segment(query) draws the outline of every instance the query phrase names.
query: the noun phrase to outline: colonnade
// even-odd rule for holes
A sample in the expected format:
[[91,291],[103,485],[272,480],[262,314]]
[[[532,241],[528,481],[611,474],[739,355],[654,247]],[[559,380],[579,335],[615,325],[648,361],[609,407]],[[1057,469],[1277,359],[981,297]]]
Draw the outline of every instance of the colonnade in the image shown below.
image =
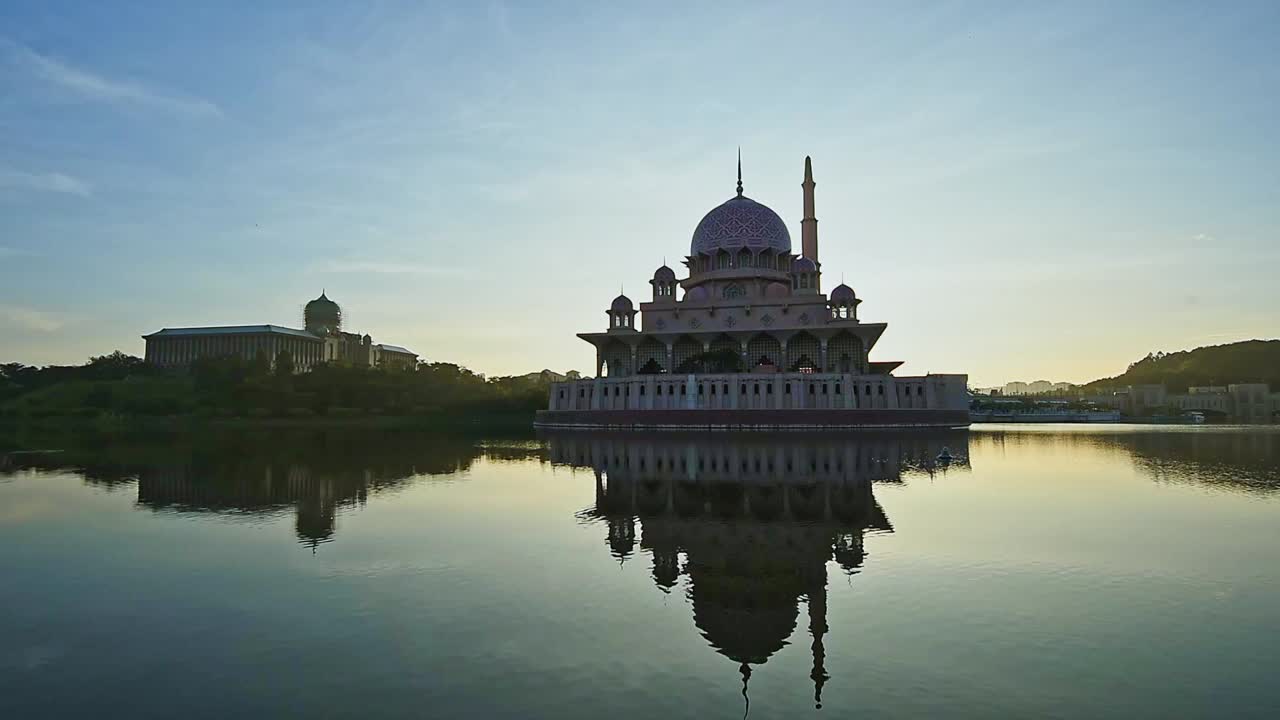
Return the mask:
[[271,333],[246,333],[242,334],[201,334],[152,337],[147,338],[145,358],[148,363],[164,367],[184,367],[203,357],[239,356],[247,360],[252,360],[260,353],[265,353],[272,363],[281,351],[290,352],[297,370],[302,371],[324,361],[324,342],[321,338],[310,339],[296,336]]
[[692,356],[723,350],[736,355],[741,364],[741,370],[748,371],[762,365],[785,370],[816,372],[864,373],[868,370],[867,346],[862,337],[842,329],[836,334],[799,332],[711,333],[699,334],[657,335],[653,334],[609,336],[596,342],[596,376],[624,377],[639,374],[669,374],[677,372]]

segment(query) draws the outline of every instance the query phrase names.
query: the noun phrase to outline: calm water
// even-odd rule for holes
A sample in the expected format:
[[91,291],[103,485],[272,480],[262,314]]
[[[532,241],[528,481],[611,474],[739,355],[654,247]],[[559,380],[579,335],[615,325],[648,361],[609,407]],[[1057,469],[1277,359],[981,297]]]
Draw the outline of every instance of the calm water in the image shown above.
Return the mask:
[[[988,428],[965,433],[789,435],[560,435],[510,439],[411,434],[254,434],[61,444],[62,454],[8,456],[0,469],[0,717],[323,717],[772,718],[801,715],[891,717],[1278,717],[1280,696],[1280,433],[1267,429]],[[943,466],[934,459],[945,445],[957,459]]]

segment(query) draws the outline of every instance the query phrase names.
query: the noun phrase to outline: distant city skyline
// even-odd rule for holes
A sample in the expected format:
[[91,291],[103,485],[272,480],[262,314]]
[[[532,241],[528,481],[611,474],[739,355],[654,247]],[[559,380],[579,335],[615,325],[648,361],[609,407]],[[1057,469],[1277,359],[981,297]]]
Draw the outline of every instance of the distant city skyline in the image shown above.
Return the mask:
[[593,369],[592,351],[572,334],[604,325],[606,307],[583,299],[612,297],[620,285],[638,301],[663,258],[677,270],[701,215],[733,194],[739,145],[747,194],[775,209],[798,238],[803,157],[813,156],[824,261],[864,299],[863,312],[893,326],[871,359],[907,361],[903,374],[966,372],[975,387],[1029,376],[1081,383],[1116,374],[1149,353],[1280,335],[1280,153],[1272,129],[1280,126],[1280,7],[1274,3],[1074,5],[819,4],[804,10],[744,1],[730,5],[627,7],[314,3],[304,10],[281,7],[5,3],[0,19],[0,361],[70,364],[117,349],[141,356],[143,335],[169,325],[298,324],[301,304],[324,289],[348,309],[347,328],[404,343],[427,360],[456,362],[488,375]]

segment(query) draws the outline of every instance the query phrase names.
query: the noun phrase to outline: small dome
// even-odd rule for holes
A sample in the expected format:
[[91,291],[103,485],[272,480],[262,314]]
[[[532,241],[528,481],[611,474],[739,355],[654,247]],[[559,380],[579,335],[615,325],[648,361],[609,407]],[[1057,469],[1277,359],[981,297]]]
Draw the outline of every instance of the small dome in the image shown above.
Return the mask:
[[791,289],[786,283],[774,282],[768,285],[765,290],[765,296],[773,298],[789,297]]
[[341,307],[327,297],[323,290],[321,296],[307,303],[304,308],[304,324],[306,329],[315,331],[322,330],[339,330],[341,326]]
[[657,281],[674,281],[676,278],[675,272],[669,267],[664,264],[664,265],[656,270],[654,274],[653,279]]
[[744,248],[755,251],[770,249],[776,252],[790,253],[791,241],[786,225],[778,215],[768,207],[739,194],[708,212],[695,229],[691,244],[691,254],[713,255],[721,249],[734,252]]
[[631,312],[634,308],[632,301],[624,295],[620,295],[611,302],[611,311],[616,312]]
[[792,272],[816,272],[816,265],[812,260],[806,257],[800,257],[792,264]]
[[847,285],[842,283],[832,290],[830,294],[830,300],[833,302],[846,302],[856,300],[856,295],[852,288]]

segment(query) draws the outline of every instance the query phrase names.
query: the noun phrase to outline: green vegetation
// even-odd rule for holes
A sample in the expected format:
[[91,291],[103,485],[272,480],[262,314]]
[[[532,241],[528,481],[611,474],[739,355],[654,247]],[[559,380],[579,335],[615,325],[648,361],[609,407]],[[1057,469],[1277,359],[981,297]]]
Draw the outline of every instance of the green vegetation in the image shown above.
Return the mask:
[[431,420],[452,423],[481,420],[528,422],[537,408],[544,407],[549,387],[546,381],[524,377],[486,378],[450,363],[423,363],[414,370],[363,368],[329,364],[301,374],[293,374],[293,359],[283,352],[272,364],[264,355],[248,362],[238,357],[207,358],[195,362],[189,372],[167,372],[148,366],[142,359],[118,353],[92,358],[82,366],[52,366],[39,368],[13,363],[0,365],[0,418],[23,421],[45,418],[83,417],[100,422],[121,422],[178,417],[263,420],[271,419],[351,422],[355,418],[397,418]]
[[1223,345],[1202,347],[1188,351],[1151,353],[1129,366],[1125,373],[1115,377],[1097,380],[1083,388],[1088,393],[1138,384],[1165,384],[1170,392],[1181,393],[1191,386],[1225,385],[1229,383],[1263,382],[1280,389],[1280,340],[1251,340]]

